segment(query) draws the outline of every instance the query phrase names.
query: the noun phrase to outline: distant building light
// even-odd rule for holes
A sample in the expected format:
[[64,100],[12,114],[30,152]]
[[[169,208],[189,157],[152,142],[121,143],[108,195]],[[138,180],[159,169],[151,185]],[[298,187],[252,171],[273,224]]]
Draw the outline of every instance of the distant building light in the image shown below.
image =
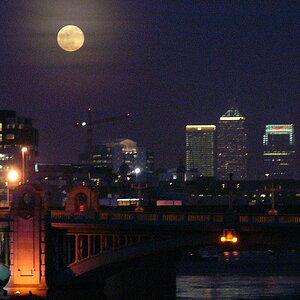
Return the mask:
[[123,201],[123,202],[134,201],[139,201],[139,198],[121,198],[117,199],[118,202]]
[[223,121],[223,120],[226,121],[232,121],[243,120],[246,118],[242,117],[220,117],[220,120]]

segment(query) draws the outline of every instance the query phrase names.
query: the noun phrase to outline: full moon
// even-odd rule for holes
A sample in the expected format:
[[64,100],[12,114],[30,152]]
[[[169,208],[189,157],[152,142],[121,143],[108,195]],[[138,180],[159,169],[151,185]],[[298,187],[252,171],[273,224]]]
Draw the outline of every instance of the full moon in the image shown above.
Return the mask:
[[57,41],[59,46],[64,50],[69,52],[73,52],[78,50],[83,46],[84,42],[84,35],[82,30],[78,27],[74,25],[66,25],[60,29],[57,35]]

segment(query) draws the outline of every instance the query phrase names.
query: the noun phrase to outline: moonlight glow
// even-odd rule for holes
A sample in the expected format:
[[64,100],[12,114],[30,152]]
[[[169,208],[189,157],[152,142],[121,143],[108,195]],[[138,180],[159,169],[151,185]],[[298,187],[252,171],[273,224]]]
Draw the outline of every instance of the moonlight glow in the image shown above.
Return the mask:
[[82,30],[78,27],[74,25],[67,25],[60,29],[57,35],[57,41],[59,46],[64,50],[69,52],[73,52],[76,51],[82,47],[84,43],[84,35]]

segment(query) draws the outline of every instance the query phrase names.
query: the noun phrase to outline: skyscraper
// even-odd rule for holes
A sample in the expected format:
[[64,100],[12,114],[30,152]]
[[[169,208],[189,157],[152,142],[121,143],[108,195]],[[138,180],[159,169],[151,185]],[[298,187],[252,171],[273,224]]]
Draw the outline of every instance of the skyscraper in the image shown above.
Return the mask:
[[198,173],[203,176],[215,176],[215,155],[216,157],[215,148],[215,137],[216,125],[186,125],[186,165],[187,171],[197,169]]
[[263,137],[263,145],[264,149],[263,154],[264,166],[264,170],[265,176],[270,176],[270,178],[294,178],[295,174],[295,145],[294,124],[271,124],[265,126],[265,134]]
[[247,158],[248,154],[247,147],[247,133],[245,123],[245,117],[239,112],[237,108],[233,107],[229,109],[220,117],[219,124],[217,131],[217,148],[218,152],[217,159],[217,175],[218,179],[225,180],[229,179],[229,174],[232,173],[234,179],[239,180],[243,180],[247,179]]

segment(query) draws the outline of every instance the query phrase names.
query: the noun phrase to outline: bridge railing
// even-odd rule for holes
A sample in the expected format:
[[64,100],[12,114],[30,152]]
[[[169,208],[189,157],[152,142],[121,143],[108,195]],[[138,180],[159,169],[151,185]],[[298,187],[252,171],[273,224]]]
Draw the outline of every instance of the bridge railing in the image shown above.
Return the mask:
[[278,215],[274,216],[264,215],[240,215],[239,218],[239,224],[282,224],[280,225],[289,224],[300,224],[300,216],[296,215]]
[[221,214],[208,214],[166,213],[159,213],[145,212],[141,213],[129,212],[112,212],[78,213],[80,212],[73,213],[61,211],[51,211],[51,215],[50,217],[52,222],[95,222],[116,223],[120,222],[124,223],[128,222],[149,223],[169,223],[173,224],[180,223],[224,223],[224,216]]
[[189,212],[175,213],[133,212],[79,212],[73,213],[62,211],[51,211],[51,222],[66,223],[110,223],[114,224],[119,223],[126,223],[161,224],[217,224],[222,225],[230,224],[238,226],[249,225],[281,225],[300,225],[300,215],[273,215],[262,214],[250,215],[242,214],[242,215],[223,213],[225,214],[199,213],[193,213]]

